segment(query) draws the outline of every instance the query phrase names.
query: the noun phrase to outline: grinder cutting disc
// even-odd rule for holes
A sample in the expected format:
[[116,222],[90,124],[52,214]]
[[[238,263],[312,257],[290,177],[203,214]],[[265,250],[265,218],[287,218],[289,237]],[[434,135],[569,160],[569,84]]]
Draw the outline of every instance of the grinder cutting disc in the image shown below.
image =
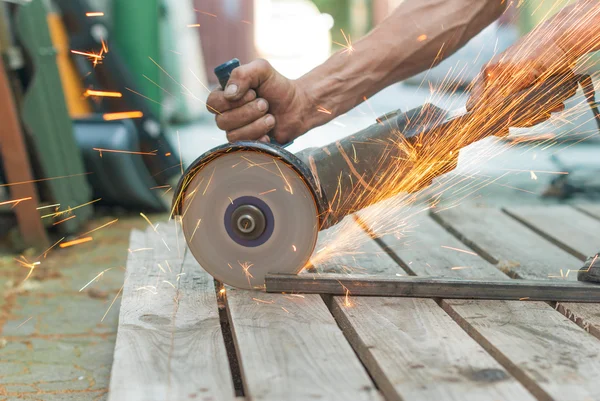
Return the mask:
[[248,149],[226,152],[218,152],[197,168],[187,173],[185,192],[180,195],[179,212],[182,216],[183,229],[189,248],[201,266],[218,280],[235,287],[250,289],[264,286],[264,276],[268,273],[279,273],[296,274],[306,265],[314,249],[319,228],[319,213],[312,191],[298,172],[275,155]]

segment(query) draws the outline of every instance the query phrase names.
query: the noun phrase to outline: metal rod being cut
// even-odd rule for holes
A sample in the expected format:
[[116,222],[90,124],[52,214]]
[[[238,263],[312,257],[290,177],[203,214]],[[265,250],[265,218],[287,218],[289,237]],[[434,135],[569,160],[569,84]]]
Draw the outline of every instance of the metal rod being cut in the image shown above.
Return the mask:
[[441,277],[389,277],[358,275],[324,274],[305,274],[295,275],[267,274],[266,279],[266,291],[271,292],[332,294],[336,295],[375,296],[461,299],[510,300],[577,302],[600,302],[600,285],[558,280],[523,280],[519,279],[505,280],[476,280],[456,279]]

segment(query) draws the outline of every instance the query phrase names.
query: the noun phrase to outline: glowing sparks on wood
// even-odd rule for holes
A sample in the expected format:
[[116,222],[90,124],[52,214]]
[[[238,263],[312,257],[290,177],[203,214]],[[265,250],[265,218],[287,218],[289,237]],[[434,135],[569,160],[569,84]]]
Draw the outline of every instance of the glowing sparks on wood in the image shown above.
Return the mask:
[[426,40],[427,39],[427,35],[423,34],[417,37],[417,41],[421,42]]
[[443,248],[452,250],[468,254],[472,255],[477,256],[477,254],[471,251],[466,250],[452,247],[448,246],[440,246]]

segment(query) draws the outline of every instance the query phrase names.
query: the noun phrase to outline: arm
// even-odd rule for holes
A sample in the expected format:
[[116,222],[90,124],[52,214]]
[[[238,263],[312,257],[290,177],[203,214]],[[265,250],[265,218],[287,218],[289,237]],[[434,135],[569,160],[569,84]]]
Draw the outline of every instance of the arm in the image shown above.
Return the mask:
[[[470,110],[480,105],[493,104],[509,94],[514,93],[533,84],[537,79],[571,70],[580,57],[593,51],[600,50],[600,2],[596,0],[580,0],[575,3],[566,7],[544,22],[540,24],[531,32],[501,54],[493,58],[484,69],[474,84],[471,97],[467,105]],[[547,115],[532,121],[532,125],[545,119]],[[562,110],[562,106],[554,111]]]
[[309,112],[309,129],[323,124],[346,112],[389,85],[412,76],[436,65],[461,47],[469,40],[501,15],[505,8],[506,1],[494,0],[490,1],[472,0],[449,1],[441,0],[403,1],[390,16],[365,37],[355,44],[352,51],[340,51],[325,62],[299,79],[298,84],[307,89],[314,111],[319,105],[333,112],[330,114]]
[[[269,141],[265,135],[269,132],[281,143],[291,141],[312,128],[323,124],[344,113],[387,86],[431,67],[453,53],[500,15],[505,8],[506,0],[404,0],[389,17],[365,37],[352,46],[352,50],[339,51],[322,64],[297,80],[289,80],[278,73],[264,60],[258,60],[234,69],[225,91],[218,90],[211,93],[207,102],[210,110],[217,110],[217,126],[226,131],[229,141],[246,140],[256,140]],[[318,111],[319,106],[327,109],[331,114]]]

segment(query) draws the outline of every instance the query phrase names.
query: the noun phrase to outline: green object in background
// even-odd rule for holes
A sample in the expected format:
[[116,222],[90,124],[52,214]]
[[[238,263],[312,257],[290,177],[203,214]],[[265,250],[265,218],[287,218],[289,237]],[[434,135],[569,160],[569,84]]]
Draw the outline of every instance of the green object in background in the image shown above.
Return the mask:
[[[160,65],[160,9],[158,0],[114,0],[112,12],[113,18],[113,41],[120,51],[129,70],[142,94],[160,103],[162,98],[162,90],[156,85],[160,85],[162,71],[150,60],[150,58]],[[161,108],[159,104],[152,102],[148,102],[148,106],[157,117],[161,117]],[[143,76],[144,75],[157,84],[155,85]]]
[[524,0],[518,9],[519,15],[519,29],[522,36],[529,32],[541,22],[547,19],[567,5],[574,2],[576,0]]
[[[331,15],[334,20],[334,25],[331,31],[332,41],[343,45],[347,45],[346,40],[341,32],[342,29],[347,38],[349,36],[352,42],[356,41],[370,31],[373,27],[372,18],[372,0],[312,0],[321,13],[326,13]],[[334,43],[332,48],[335,51],[342,49],[342,46]]]
[[[27,54],[31,60],[32,68],[29,84],[23,97],[21,115],[24,125],[32,140],[32,145],[43,176],[38,178],[67,177],[44,182],[52,202],[60,203],[60,211],[90,202],[92,193],[88,183],[81,154],[75,140],[72,123],[66,105],[56,60],[56,52],[52,43],[46,18],[47,12],[43,0],[34,0],[18,7],[15,22],[17,34]],[[73,214],[64,214],[53,221],[57,221],[75,214],[78,216],[56,226],[63,233],[74,233],[92,215],[93,207],[88,206],[77,209]],[[54,212],[53,208],[48,210],[48,214]],[[52,218],[47,219],[52,222]]]

